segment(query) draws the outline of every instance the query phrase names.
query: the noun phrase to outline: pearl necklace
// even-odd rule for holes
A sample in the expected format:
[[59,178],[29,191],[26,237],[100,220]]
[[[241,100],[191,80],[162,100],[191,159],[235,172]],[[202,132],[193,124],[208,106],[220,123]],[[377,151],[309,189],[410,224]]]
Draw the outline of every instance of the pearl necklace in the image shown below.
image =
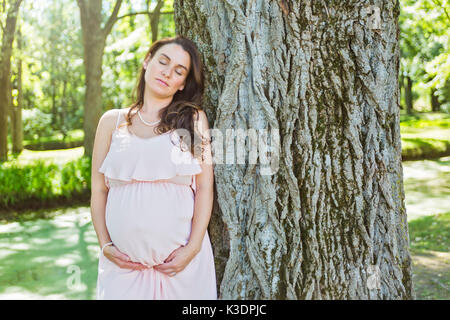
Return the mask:
[[153,126],[161,121],[161,119],[155,122],[150,123],[145,121],[142,117],[140,113],[140,109],[138,112],[138,115],[140,119],[145,125],[149,126]]

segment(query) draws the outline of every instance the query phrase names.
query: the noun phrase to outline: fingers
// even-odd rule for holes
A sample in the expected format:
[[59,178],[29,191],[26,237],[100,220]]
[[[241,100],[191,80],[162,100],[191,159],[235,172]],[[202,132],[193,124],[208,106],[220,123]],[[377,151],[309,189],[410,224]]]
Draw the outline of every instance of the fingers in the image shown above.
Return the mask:
[[178,273],[179,272],[177,266],[174,265],[169,262],[170,263],[164,263],[153,267],[155,270],[165,274],[169,276],[174,276],[174,273]]
[[112,258],[114,263],[121,268],[136,270],[144,270],[148,268],[144,265],[140,263],[136,262],[132,262],[130,257],[127,255],[121,252],[116,248],[113,249],[116,249],[111,252]]
[[164,263],[167,263],[173,260],[173,254],[171,253],[166,259],[165,261],[164,259]]
[[119,260],[117,264],[120,268],[130,269],[135,270],[146,270],[147,268],[146,266],[140,263],[130,262],[123,262],[123,260]]

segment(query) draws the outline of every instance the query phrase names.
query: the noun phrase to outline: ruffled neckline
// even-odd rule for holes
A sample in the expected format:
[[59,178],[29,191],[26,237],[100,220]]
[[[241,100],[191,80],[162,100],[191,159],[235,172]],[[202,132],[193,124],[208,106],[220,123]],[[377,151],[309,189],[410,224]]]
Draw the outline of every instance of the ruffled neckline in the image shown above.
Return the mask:
[[[201,173],[202,169],[198,161],[188,150],[182,151],[177,144],[172,143],[172,139],[166,140],[165,137],[171,137],[174,130],[170,130],[162,134],[147,138],[143,138],[136,135],[129,131],[128,128],[124,128],[127,133],[126,135],[118,128],[113,131],[110,148],[99,170],[107,178],[125,181],[152,181],[164,179],[169,179],[178,175],[195,175]],[[173,137],[179,142],[178,134],[174,133]],[[146,143],[136,145],[135,141],[139,141]]]

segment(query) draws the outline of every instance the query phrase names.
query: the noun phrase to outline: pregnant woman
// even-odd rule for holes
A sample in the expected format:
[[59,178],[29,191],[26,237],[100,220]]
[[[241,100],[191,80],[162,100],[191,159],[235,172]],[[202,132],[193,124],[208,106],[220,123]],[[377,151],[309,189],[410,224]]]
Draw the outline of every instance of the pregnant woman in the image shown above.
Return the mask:
[[204,81],[203,66],[195,44],[188,39],[179,36],[172,38],[165,38],[153,43],[145,57],[137,87],[136,101],[127,109],[113,109],[105,112],[98,123],[92,155],[92,179],[91,216],[101,249],[98,266],[97,299],[217,299],[215,270],[213,253],[207,229],[211,214],[213,199],[213,169],[208,121],[205,112],[200,109]]

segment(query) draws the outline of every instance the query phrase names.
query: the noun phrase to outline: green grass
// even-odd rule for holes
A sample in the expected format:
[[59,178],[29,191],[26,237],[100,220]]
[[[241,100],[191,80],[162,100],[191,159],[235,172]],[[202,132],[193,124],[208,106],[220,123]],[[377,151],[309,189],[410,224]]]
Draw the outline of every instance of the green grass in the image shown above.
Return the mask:
[[445,213],[422,217],[409,222],[410,246],[412,250],[417,253],[428,250],[446,252],[450,252],[450,211]]
[[403,160],[411,160],[434,159],[441,157],[450,155],[450,115],[445,113],[416,113],[412,115],[402,114],[400,125],[402,144],[402,156]]
[[[0,225],[0,294],[0,299],[11,298],[56,299],[95,299],[99,249],[94,229],[90,220],[90,212],[88,206],[43,213],[41,219],[30,220],[26,218]],[[449,299],[450,265],[449,256],[450,212],[415,219],[409,222],[410,245],[413,263],[413,278],[417,299]]]
[[89,208],[83,207],[79,208],[67,208],[53,213],[50,219],[41,219],[30,221],[23,220],[0,225],[0,299],[8,298],[30,299],[94,299],[97,273],[98,255],[99,251],[96,236],[90,218]]
[[[89,207],[84,206],[55,211],[51,210],[35,210],[18,214],[12,212],[7,220],[0,221],[0,298],[51,299],[94,299],[97,274],[99,248],[95,232],[91,223]],[[450,238],[450,214],[447,210],[450,206],[450,158],[436,160],[414,161],[404,161],[404,181],[410,240],[410,248],[413,264],[413,280],[416,293],[418,299],[450,299]],[[442,149],[442,141],[450,141],[449,116],[444,114],[430,114],[402,115],[401,132],[403,149],[430,150]],[[26,150],[6,163],[5,167],[12,164],[27,165],[38,159],[48,164],[54,163],[62,165],[80,158],[83,153],[83,147],[70,149],[49,151],[32,151]],[[80,283],[74,286],[76,282],[78,270]]]
[[70,142],[71,141],[79,141],[84,139],[84,131],[81,129],[75,129],[77,130],[72,130],[68,132],[65,138],[64,137],[62,133],[56,133],[50,136],[42,137],[36,140],[24,140],[24,144],[31,144],[43,142],[60,141]]
[[413,281],[417,299],[426,300],[446,300],[450,299],[450,212],[423,217],[409,221],[410,248],[413,264]]
[[12,154],[8,156],[9,161],[5,162],[4,165],[5,167],[9,167],[14,164],[21,165],[25,165],[30,164],[38,160],[42,160],[46,165],[53,163],[58,164],[62,164],[79,159],[83,155],[84,151],[84,147],[76,147],[78,148],[62,149],[58,150],[38,151],[33,151],[25,149],[18,155],[13,156]]

